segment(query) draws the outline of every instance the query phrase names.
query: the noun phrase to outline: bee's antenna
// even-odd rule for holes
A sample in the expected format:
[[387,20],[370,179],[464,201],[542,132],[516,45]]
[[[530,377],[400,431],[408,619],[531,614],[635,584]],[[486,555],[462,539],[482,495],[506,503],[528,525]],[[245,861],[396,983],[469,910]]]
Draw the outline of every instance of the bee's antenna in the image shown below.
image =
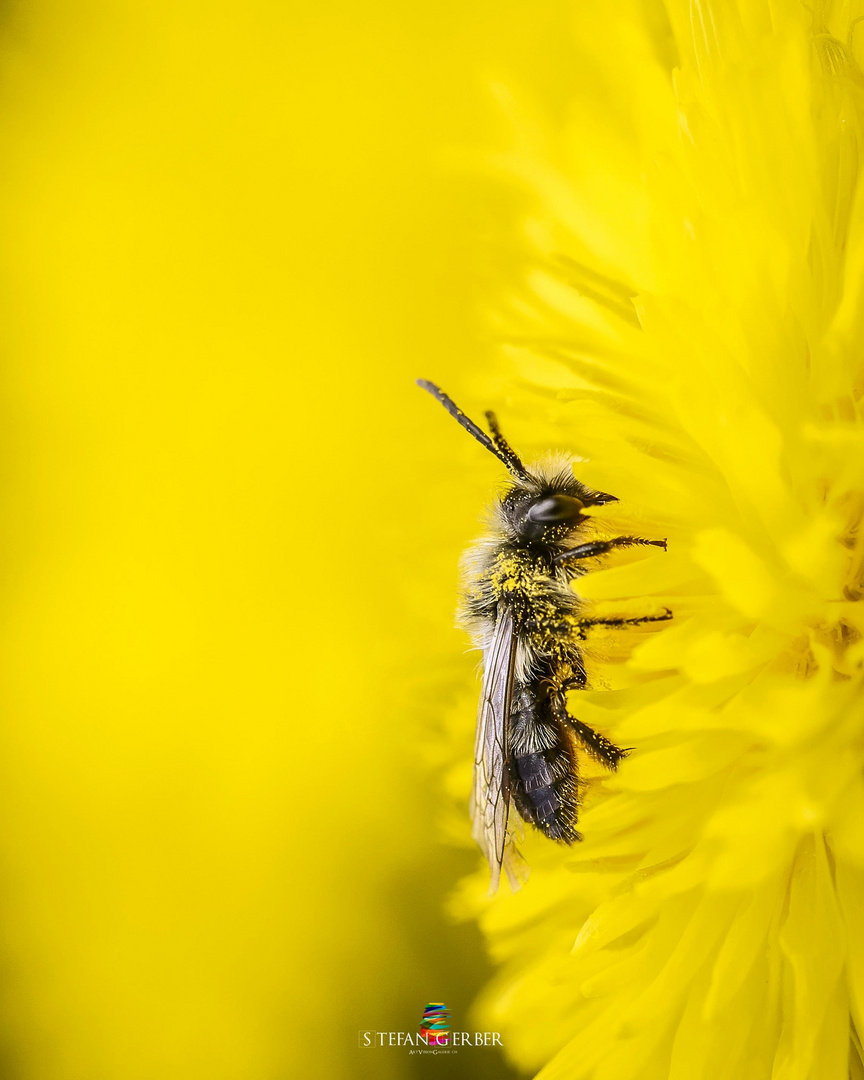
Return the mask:
[[500,430],[496,415],[491,411],[486,411],[485,416],[491,432],[493,441],[498,451],[499,456],[504,460],[510,470],[521,477],[526,477],[527,473],[523,464],[518,456],[506,440]]
[[433,395],[456,420],[469,433],[488,450],[492,453],[513,473],[523,479],[529,479],[530,475],[520,459],[501,436],[492,413],[486,413],[487,419],[491,417],[490,424],[493,434],[492,440],[455,404],[452,399],[435,384],[427,380],[417,379],[416,384]]

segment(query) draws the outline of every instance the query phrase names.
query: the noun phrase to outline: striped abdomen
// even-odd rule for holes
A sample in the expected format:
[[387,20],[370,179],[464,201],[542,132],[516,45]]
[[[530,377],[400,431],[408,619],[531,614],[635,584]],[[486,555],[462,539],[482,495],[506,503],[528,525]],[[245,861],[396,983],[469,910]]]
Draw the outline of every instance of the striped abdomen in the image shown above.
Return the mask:
[[515,684],[511,715],[508,766],[512,798],[521,817],[552,839],[570,843],[582,838],[575,829],[578,813],[576,759],[573,737],[566,722],[556,717],[564,714],[564,692],[551,690],[548,683],[539,677],[524,684]]

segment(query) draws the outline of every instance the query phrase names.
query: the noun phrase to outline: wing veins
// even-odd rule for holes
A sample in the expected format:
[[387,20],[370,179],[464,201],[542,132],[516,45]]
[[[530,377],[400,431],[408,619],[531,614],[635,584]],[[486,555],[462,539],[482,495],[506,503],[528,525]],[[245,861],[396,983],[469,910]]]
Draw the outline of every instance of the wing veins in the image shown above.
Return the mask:
[[474,784],[472,795],[473,835],[488,858],[492,875],[491,892],[497,887],[507,854],[508,838],[507,833],[510,804],[510,791],[507,756],[514,679],[516,644],[512,613],[505,609],[499,614],[492,640],[484,654],[484,675],[480,700],[475,748]]

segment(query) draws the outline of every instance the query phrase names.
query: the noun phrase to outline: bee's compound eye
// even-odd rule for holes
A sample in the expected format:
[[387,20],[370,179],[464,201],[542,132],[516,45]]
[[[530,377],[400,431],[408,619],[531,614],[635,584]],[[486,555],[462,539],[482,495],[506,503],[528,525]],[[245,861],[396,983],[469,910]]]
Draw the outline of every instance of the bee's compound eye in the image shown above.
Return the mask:
[[555,524],[578,520],[584,507],[584,502],[572,496],[560,494],[541,497],[529,507],[526,517],[529,522],[540,525]]

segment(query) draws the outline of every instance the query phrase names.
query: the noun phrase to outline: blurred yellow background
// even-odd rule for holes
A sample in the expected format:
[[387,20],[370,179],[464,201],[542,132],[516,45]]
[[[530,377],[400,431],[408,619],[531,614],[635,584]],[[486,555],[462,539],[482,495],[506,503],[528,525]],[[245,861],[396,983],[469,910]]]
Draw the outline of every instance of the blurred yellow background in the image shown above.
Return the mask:
[[565,36],[564,5],[552,2],[300,4],[35,0],[2,10],[2,441],[3,511],[0,786],[1,1075],[30,1080],[511,1075],[492,1051],[444,1060],[357,1049],[357,1029],[416,1030],[426,1002],[445,1000],[460,1030],[489,969],[475,928],[451,925],[442,912],[449,889],[479,858],[447,840],[450,808],[436,759],[437,717],[455,680],[469,685],[476,663],[452,624],[457,558],[499,473],[412,380],[434,377],[475,410],[494,345],[483,321],[520,268],[508,239],[520,202],[505,186],[460,163],[496,147],[503,125],[486,88],[489,78],[513,79],[554,100],[554,56]]

